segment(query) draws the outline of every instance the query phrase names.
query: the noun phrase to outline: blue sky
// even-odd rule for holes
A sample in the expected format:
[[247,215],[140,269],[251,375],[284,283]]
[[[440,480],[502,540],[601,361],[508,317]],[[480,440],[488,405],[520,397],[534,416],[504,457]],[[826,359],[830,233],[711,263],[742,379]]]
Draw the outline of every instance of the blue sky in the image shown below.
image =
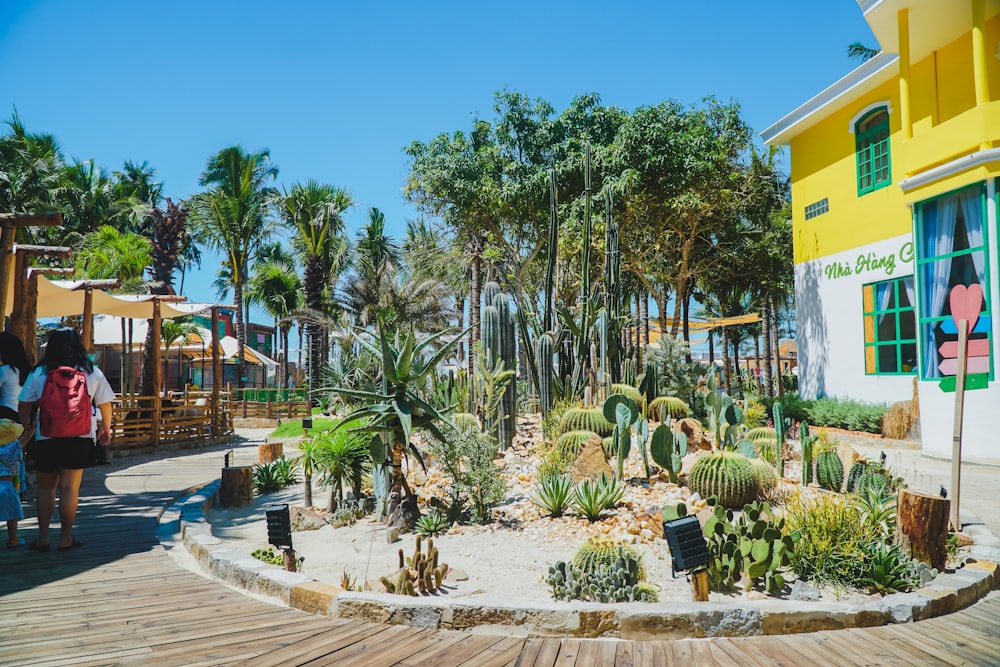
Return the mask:
[[[876,45],[855,1],[742,0],[630,2],[429,2],[239,1],[0,0],[0,118],[7,119],[15,106],[30,130],[55,134],[68,157],[94,160],[109,169],[120,168],[124,160],[147,161],[161,174],[167,196],[180,200],[198,190],[197,179],[210,153],[237,142],[249,149],[269,148],[283,185],[310,178],[350,188],[359,205],[346,216],[352,234],[365,220],[368,207],[380,207],[397,235],[414,212],[402,200],[401,190],[408,167],[402,149],[413,140],[428,140],[442,131],[468,130],[473,116],[492,117],[492,93],[504,87],[550,101],[559,112],[577,93],[598,92],[603,102],[631,109],[673,98],[689,105],[708,95],[739,101],[746,119],[757,133],[856,66],[844,55],[850,41]],[[187,280],[185,292],[193,300],[211,300],[212,261],[206,261],[202,276]]]

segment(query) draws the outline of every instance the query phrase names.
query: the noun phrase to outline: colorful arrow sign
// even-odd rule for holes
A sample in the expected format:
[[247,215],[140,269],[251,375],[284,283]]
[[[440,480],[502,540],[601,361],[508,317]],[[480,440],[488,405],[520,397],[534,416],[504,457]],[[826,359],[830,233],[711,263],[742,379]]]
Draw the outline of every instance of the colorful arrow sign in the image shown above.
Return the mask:
[[[968,334],[989,331],[989,318],[980,318],[980,312],[983,301],[983,289],[978,283],[969,286],[959,285],[952,288],[949,295],[951,319],[942,323],[942,329],[947,333],[959,334],[959,323],[964,321],[966,328],[965,335],[960,335],[959,340],[966,341],[966,363],[963,369],[958,368],[960,352],[959,341],[947,341],[940,345],[939,354],[943,359],[938,368],[945,377],[941,384],[941,389],[945,391],[955,391],[956,375],[962,375],[967,380],[977,376],[987,377],[990,370],[990,339],[967,340]],[[981,388],[964,381],[962,386],[966,389]]]

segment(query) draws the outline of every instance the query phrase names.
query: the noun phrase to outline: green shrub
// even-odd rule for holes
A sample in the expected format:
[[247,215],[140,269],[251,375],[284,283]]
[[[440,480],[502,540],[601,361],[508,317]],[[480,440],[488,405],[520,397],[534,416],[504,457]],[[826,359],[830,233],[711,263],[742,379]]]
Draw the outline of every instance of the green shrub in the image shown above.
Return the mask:
[[506,482],[495,464],[496,440],[480,431],[478,427],[468,425],[449,433],[443,441],[432,437],[428,441],[428,447],[450,479],[447,488],[451,506],[450,511],[455,518],[464,511],[468,504],[473,520],[482,522],[487,520],[490,507],[504,499],[506,490]]
[[865,546],[883,541],[879,531],[864,519],[861,508],[853,497],[830,494],[823,494],[813,498],[796,498],[786,507],[786,519],[788,530],[800,532],[801,537],[790,559],[791,567],[799,577],[820,585],[829,585],[837,589],[867,587],[868,575],[865,558]]
[[254,465],[252,472],[252,482],[255,493],[259,495],[276,491],[284,487],[298,482],[298,463],[283,456],[274,461]]
[[270,564],[279,565],[283,565],[283,555],[274,551],[272,547],[270,547],[253,550],[251,556],[256,559]]
[[557,446],[550,446],[544,453],[538,471],[540,478],[548,477],[554,475],[560,475],[568,473],[576,460],[576,455],[562,449]]

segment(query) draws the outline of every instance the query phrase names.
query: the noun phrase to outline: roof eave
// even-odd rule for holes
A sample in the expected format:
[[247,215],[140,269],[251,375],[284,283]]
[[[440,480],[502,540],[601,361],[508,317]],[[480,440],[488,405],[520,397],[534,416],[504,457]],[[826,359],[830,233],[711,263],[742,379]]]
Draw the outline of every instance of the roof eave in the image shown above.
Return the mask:
[[895,73],[894,65],[898,62],[899,56],[891,53],[881,52],[824,90],[760,133],[765,145],[787,145],[790,140],[841,107],[843,102],[864,92],[869,88],[882,83],[888,75]]

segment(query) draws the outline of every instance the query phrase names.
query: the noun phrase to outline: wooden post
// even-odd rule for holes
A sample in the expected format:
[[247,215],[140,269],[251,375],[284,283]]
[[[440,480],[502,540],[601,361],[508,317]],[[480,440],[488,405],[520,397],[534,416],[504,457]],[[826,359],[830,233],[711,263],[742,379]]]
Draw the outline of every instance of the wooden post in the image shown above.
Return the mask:
[[253,498],[252,473],[252,466],[231,466],[222,468],[219,496],[221,507],[242,507],[250,504]]
[[951,502],[939,496],[925,494],[904,489],[898,491],[897,507],[898,525],[897,540],[909,557],[917,559],[942,572],[946,564],[946,546],[948,530],[948,519]]
[[297,559],[295,551],[290,548],[283,550],[283,564],[286,571],[293,572],[297,572]]
[[212,306],[211,313],[212,338],[211,342],[213,379],[212,388],[212,416],[211,431],[213,439],[221,436],[221,423],[220,418],[221,402],[220,398],[222,377],[221,364],[221,349],[218,332],[219,322],[219,311],[218,306]]
[[84,347],[88,354],[94,354],[93,327],[93,288],[88,284],[84,289],[84,304],[82,317],[81,336]]
[[961,456],[964,404],[965,383],[967,364],[968,320],[960,319],[958,323],[958,355],[956,373],[954,423],[953,442],[951,468],[951,492],[953,500],[951,504],[951,523],[955,531],[961,531],[961,525],[959,509],[961,466]]
[[40,227],[57,226],[62,224],[62,214],[57,212],[47,212],[45,213],[0,213],[0,225],[2,229],[0,233],[0,319],[6,314],[7,306],[7,296],[10,289],[14,267],[14,263],[11,259],[13,251],[17,228],[28,227]]
[[707,574],[707,570],[701,569],[690,574],[692,600],[696,602],[705,602],[709,601],[709,591]]
[[269,463],[279,459],[283,456],[283,442],[275,442],[258,445],[258,463]]
[[152,410],[152,444],[155,449],[159,444],[161,431],[162,401],[161,389],[162,377],[160,346],[162,335],[162,321],[159,298],[154,297],[152,301],[153,309],[152,316],[152,343],[153,347],[152,372],[154,392]]

